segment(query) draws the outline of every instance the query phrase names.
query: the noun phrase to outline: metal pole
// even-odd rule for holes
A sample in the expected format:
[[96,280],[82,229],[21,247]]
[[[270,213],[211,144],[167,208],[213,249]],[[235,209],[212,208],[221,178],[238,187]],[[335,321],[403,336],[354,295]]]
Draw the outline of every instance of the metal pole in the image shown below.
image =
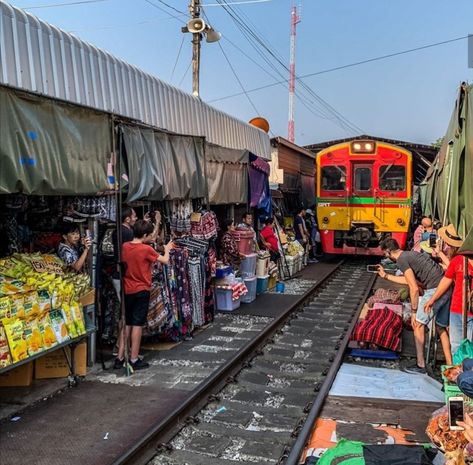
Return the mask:
[[[192,92],[194,96],[199,97],[200,89],[199,77],[200,73],[200,61],[201,39],[201,33],[193,33],[192,46],[192,69],[193,75]],[[191,0],[189,7],[190,14],[192,19],[196,19],[200,17],[200,0]]]

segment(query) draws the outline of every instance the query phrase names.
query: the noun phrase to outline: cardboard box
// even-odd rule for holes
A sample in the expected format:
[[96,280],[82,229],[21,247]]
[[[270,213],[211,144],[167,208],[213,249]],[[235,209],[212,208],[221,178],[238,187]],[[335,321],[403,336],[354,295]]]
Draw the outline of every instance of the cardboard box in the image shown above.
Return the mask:
[[33,379],[33,362],[29,362],[25,364],[20,366],[5,373],[0,374],[0,387],[18,387],[31,386]]
[[[35,379],[63,378],[69,376],[70,373],[68,364],[62,348],[35,360]],[[87,345],[85,341],[76,347],[74,352],[75,360],[75,374],[79,376],[85,376],[87,369]],[[66,347],[65,349],[68,354],[70,354],[70,347]]]
[[78,299],[80,304],[81,304],[84,306],[93,305],[95,302],[95,289],[91,289],[91,290]]

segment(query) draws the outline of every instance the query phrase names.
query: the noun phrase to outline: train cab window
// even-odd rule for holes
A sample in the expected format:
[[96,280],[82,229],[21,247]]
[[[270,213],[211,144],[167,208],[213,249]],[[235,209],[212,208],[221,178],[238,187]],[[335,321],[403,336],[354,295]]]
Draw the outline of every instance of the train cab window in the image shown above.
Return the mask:
[[322,190],[329,191],[342,191],[346,189],[346,168],[343,166],[339,166],[336,165],[332,166],[323,166],[321,172]]
[[406,170],[404,166],[385,165],[380,167],[379,176],[379,186],[380,190],[387,191],[404,191],[406,188]]
[[354,171],[354,190],[358,192],[370,191],[372,186],[372,176],[370,167],[356,167]]

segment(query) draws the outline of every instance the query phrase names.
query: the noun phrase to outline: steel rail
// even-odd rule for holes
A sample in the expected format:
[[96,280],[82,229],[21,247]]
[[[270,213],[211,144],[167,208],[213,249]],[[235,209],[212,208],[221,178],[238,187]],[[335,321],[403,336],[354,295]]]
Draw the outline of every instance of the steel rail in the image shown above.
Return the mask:
[[260,334],[250,341],[229,360],[198,386],[184,402],[181,406],[153,427],[130,449],[112,462],[112,465],[146,464],[151,460],[158,450],[155,442],[160,441],[159,448],[166,448],[166,442],[173,438],[181,427],[185,425],[185,420],[199,412],[210,401],[209,396],[219,391],[227,384],[233,381],[232,377],[242,369],[244,365],[252,356],[278,329],[284,325],[289,316],[306,302],[340,267],[346,259],[342,260],[335,264],[333,269],[326,272],[313,288],[301,297],[285,312],[276,318],[263,329]]
[[285,465],[298,465],[302,454],[305,448],[313,429],[315,422],[319,415],[328,394],[339,370],[341,364],[353,330],[356,324],[368,296],[377,278],[377,274],[373,274],[369,282],[358,307],[354,312],[353,316],[345,335],[335,356],[334,360],[324,381],[321,386],[316,398],[309,412],[302,428],[285,462]]

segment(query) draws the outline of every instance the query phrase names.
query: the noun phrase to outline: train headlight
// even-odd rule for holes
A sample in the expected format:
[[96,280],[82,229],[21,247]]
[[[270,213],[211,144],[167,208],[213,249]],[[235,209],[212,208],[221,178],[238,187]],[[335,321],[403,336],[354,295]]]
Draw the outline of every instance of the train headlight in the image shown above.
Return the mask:
[[374,141],[368,140],[363,140],[359,141],[356,141],[351,143],[351,153],[356,154],[372,154],[376,152],[376,144]]
[[397,222],[400,226],[404,226],[406,224],[404,220],[402,218],[398,218],[397,221]]
[[324,224],[328,224],[329,222],[329,218],[325,216],[326,217],[323,217],[322,221]]

